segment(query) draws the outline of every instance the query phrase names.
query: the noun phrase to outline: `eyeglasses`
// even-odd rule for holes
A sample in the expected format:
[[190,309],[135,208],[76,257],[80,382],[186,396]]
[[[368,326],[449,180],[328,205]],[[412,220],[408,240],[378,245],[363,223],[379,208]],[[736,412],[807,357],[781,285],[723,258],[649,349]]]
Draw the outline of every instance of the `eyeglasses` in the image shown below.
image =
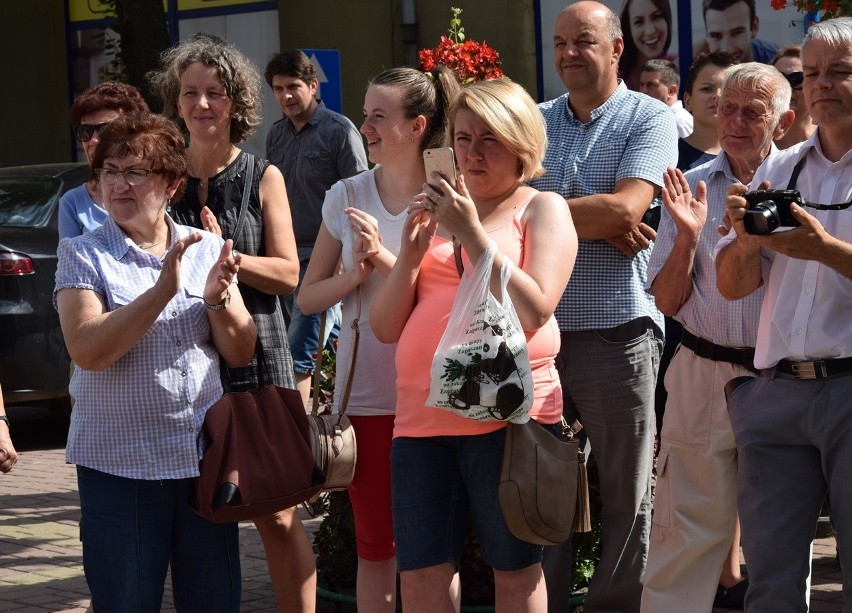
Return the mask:
[[786,79],[794,90],[802,90],[803,80],[803,73],[801,70],[796,72],[792,72],[784,75]]
[[74,128],[74,132],[75,136],[79,142],[83,143],[88,141],[105,126],[108,122],[97,124],[80,124]]
[[147,169],[132,169],[121,171],[109,168],[100,168],[95,170],[98,177],[101,182],[109,186],[113,185],[118,181],[119,177],[123,177],[126,183],[132,186],[136,186],[144,184],[151,174],[157,174],[162,171]]

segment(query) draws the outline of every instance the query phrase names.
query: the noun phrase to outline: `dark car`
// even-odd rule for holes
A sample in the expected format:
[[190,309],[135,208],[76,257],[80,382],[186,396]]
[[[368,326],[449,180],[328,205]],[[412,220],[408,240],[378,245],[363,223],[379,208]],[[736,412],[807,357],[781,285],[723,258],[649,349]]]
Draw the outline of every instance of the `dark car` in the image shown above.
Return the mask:
[[87,164],[51,164],[43,165],[0,168],[0,383],[6,405],[28,403],[63,410],[69,410],[68,393],[70,361],[52,299],[57,262],[59,198],[67,191],[85,182],[90,175]]

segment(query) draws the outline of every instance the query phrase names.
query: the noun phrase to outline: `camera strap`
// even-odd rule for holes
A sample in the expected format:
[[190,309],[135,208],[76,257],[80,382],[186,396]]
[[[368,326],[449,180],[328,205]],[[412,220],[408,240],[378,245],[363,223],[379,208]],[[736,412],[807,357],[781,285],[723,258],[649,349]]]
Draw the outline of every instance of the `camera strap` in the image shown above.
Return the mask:
[[[829,211],[844,210],[852,206],[852,201],[846,202],[846,203],[826,205],[807,201],[802,198],[802,205],[818,210],[825,210]],[[801,157],[803,158],[795,165],[789,182],[786,189],[791,190],[795,189],[795,186],[799,175],[804,165],[805,157]]]

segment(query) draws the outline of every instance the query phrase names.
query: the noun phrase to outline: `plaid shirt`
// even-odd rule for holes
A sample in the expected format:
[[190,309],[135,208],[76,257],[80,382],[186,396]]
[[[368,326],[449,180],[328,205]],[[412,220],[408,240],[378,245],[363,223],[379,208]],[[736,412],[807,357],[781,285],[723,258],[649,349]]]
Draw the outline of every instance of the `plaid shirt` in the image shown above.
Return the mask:
[[[616,181],[625,178],[640,178],[661,187],[663,174],[667,167],[676,165],[678,138],[673,115],[666,105],[645,95],[629,90],[622,81],[608,100],[592,112],[590,122],[585,124],[576,119],[568,103],[569,94],[538,105],[547,123],[548,147],[544,162],[547,174],[529,183],[538,190],[557,192],[567,199],[603,193],[614,193]],[[611,328],[643,316],[652,318],[662,332],[664,319],[656,308],[653,297],[644,289],[651,250],[645,250],[630,259],[604,240],[580,240],[576,263],[569,283],[556,309],[556,317],[561,331],[572,331]],[[660,206],[658,198],[648,205]]]
[[[222,394],[217,351],[213,348],[207,311],[203,305],[203,290],[209,270],[218,257],[223,241],[204,231],[204,239],[188,248],[182,259],[180,289],[142,338],[123,356],[101,372],[75,368],[70,390],[76,400],[68,436],[66,461],[122,477],[151,480],[184,478],[198,475],[199,450],[197,442],[206,411]],[[90,233],[59,242],[55,293],[66,288],[91,289],[102,297],[109,312],[127,305],[154,285],[162,269],[162,261],[138,249],[109,216],[102,227]],[[186,236],[193,230],[170,221],[173,240]]]
[[[722,297],[717,288],[715,262],[713,253],[720,236],[717,229],[721,224],[726,208],[727,189],[732,184],[739,182],[733,174],[724,151],[713,160],[687,172],[685,176],[694,195],[699,180],[705,181],[707,188],[707,220],[702,230],[693,265],[692,292],[674,318],[695,334],[720,345],[732,347],[755,347],[763,291],[762,287],[741,300],[729,301]],[[671,255],[677,235],[677,229],[668,211],[665,207],[662,212],[660,225],[648,272],[648,289]],[[773,145],[770,155],[778,150]]]

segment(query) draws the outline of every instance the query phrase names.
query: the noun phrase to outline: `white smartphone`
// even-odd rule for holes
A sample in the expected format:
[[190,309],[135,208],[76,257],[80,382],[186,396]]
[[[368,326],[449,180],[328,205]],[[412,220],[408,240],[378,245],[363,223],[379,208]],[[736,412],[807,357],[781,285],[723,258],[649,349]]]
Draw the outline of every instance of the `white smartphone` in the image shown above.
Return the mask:
[[434,180],[432,176],[432,172],[436,171],[443,175],[448,182],[455,188],[456,186],[456,166],[453,149],[449,147],[440,148],[426,149],[423,153],[424,166],[426,175],[426,180],[431,185]]

